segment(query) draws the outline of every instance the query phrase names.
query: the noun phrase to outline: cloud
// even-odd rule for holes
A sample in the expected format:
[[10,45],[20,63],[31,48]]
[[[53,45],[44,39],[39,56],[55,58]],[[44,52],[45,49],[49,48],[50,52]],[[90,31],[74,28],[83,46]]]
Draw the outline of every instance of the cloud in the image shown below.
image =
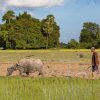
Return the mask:
[[64,0],[6,0],[6,1],[9,6],[13,6],[24,7],[50,7],[60,5],[62,4]]
[[8,7],[24,7],[35,8],[46,7],[59,6],[63,4],[64,0],[0,0],[0,9],[6,9]]
[[[69,4],[70,3],[75,2],[73,3],[78,2],[80,2],[80,0],[0,0],[0,10],[5,10],[10,7],[19,7],[24,8],[22,7],[31,8],[35,8],[48,7],[59,6],[65,3]],[[84,1],[88,2],[87,1],[91,2],[92,1],[97,2],[100,0],[84,0]]]

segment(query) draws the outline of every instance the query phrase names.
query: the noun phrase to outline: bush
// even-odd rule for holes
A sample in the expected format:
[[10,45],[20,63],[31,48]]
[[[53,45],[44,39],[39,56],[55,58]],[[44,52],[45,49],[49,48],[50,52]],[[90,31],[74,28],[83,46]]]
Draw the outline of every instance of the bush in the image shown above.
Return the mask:
[[71,39],[69,43],[68,41],[67,48],[73,49],[75,49],[79,48],[79,44],[75,39]]

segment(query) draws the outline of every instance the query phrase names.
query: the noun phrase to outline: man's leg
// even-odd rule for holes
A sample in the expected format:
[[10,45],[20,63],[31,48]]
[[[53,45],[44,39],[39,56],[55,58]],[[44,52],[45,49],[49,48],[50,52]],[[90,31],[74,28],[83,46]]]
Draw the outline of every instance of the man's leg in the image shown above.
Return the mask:
[[95,65],[93,66],[92,67],[92,71],[93,75],[92,78],[94,79],[98,78],[98,75],[96,74],[100,73],[98,71],[98,67],[99,66]]
[[96,74],[100,74],[99,73],[98,65],[96,65],[96,69],[94,70],[96,70]]
[[94,68],[96,67],[92,66],[92,79],[94,79],[94,71],[95,69]]

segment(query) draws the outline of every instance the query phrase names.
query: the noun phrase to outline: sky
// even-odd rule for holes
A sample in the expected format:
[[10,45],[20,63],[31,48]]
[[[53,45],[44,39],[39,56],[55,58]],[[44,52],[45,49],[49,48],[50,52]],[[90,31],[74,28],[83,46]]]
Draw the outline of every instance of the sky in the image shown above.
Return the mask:
[[11,10],[13,10],[17,16],[20,12],[26,11],[34,17],[39,18],[40,20],[44,18],[49,14],[53,14],[57,23],[60,27],[60,42],[62,42],[66,43],[70,41],[70,39],[76,39],[78,42],[80,34],[84,21],[85,22],[94,22],[100,25],[100,0],[0,0],[0,23],[2,23],[2,17],[6,11]]

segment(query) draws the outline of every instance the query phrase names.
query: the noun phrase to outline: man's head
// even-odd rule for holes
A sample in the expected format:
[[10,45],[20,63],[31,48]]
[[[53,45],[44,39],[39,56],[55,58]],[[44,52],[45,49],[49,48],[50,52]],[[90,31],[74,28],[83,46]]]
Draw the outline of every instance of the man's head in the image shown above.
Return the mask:
[[91,52],[95,52],[95,47],[91,47]]

